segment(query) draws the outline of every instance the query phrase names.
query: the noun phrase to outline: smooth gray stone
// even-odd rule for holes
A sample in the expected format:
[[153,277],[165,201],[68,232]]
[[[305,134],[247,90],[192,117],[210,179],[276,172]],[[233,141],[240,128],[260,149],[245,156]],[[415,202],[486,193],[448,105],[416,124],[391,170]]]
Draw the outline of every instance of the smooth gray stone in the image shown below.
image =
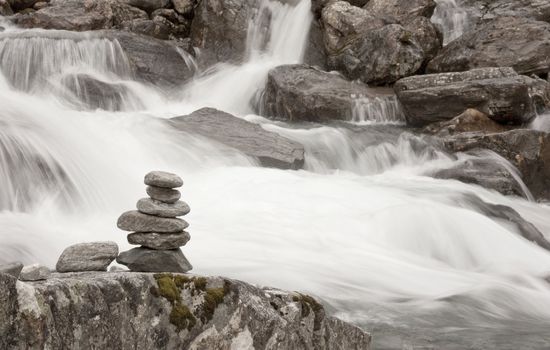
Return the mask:
[[158,217],[141,213],[138,211],[128,211],[121,215],[118,220],[117,225],[121,230],[137,232],[147,232],[170,233],[177,233],[182,231],[190,225],[187,222],[181,219],[173,218],[166,218]]
[[16,278],[19,278],[20,273],[24,266],[21,262],[14,262],[6,264],[0,265],[0,273],[2,273],[10,275]]
[[159,187],[172,189],[173,188],[177,188],[182,186],[183,182],[182,178],[175,174],[167,172],[161,171],[152,171],[145,175],[144,182],[146,185]]
[[178,201],[172,204],[166,203],[149,198],[141,198],[137,203],[137,208],[141,213],[152,215],[171,218],[179,216],[184,216],[190,212],[190,208],[186,203],[182,201]]
[[172,189],[153,186],[147,186],[146,191],[149,196],[153,199],[163,202],[171,204],[177,202],[181,198],[181,194],[178,190]]
[[38,264],[34,264],[32,265],[24,266],[18,278],[22,281],[35,281],[44,280],[48,278],[51,274],[50,270],[46,267],[42,265]]
[[[267,131],[259,125],[234,116],[228,113],[211,108],[203,108],[188,115],[172,118],[168,120],[169,125],[187,134],[200,135],[242,152],[246,155],[257,159],[262,166],[286,169],[301,169],[304,164],[304,147],[299,143],[284,137],[274,132]],[[334,95],[337,88],[332,86],[331,91]]]
[[155,250],[142,247],[138,247],[121,253],[117,258],[117,262],[128,267],[131,271],[142,272],[177,272],[184,273],[191,270],[192,266],[186,258],[180,249],[168,250]]
[[130,233],[127,237],[129,243],[135,245],[140,245],[151,249],[160,250],[165,250],[176,249],[180,247],[185,245],[190,239],[190,233],[184,231],[180,233]]
[[105,271],[109,265],[116,257],[119,251],[116,243],[108,241],[109,242],[96,242],[75,244],[66,248],[60,256],[56,265],[56,270],[59,272],[70,272],[93,271]]

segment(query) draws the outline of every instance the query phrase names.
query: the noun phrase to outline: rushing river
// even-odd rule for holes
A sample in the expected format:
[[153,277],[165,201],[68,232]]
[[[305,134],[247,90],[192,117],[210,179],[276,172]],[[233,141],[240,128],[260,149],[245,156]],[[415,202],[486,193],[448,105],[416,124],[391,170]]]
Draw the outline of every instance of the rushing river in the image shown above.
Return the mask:
[[[451,180],[437,180],[426,175],[461,162],[404,128],[396,101],[358,101],[355,123],[327,125],[288,125],[254,116],[253,102],[264,85],[269,69],[281,64],[301,62],[311,17],[308,1],[293,6],[266,2],[261,7],[271,15],[271,29],[266,36],[257,20],[250,19],[247,62],[239,66],[220,64],[171,94],[133,80],[123,52],[117,42],[58,32],[53,36],[42,30],[22,30],[8,26],[0,36],[0,261],[40,262],[53,267],[63,248],[76,242],[115,240],[123,250],[129,248],[125,234],[116,228],[117,217],[144,196],[143,174],[155,169],[174,172],[184,177],[183,198],[193,208],[188,217],[192,239],[183,249],[198,274],[222,275],[264,285],[308,292],[321,298],[336,315],[372,331],[377,349],[550,349],[550,284],[544,279],[550,275],[550,253],[521,237],[513,225],[484,216],[467,198],[475,195],[487,202],[510,206],[550,238],[550,206],[517,197],[506,197],[492,191]],[[185,114],[208,105],[261,124],[264,128],[302,143],[306,150],[306,169],[298,171],[262,168],[243,154],[192,134],[174,133],[161,119]],[[83,109],[85,97],[66,91],[64,83],[76,73],[85,73],[107,83],[127,86],[121,112]],[[548,124],[537,123],[539,129],[549,129]]]

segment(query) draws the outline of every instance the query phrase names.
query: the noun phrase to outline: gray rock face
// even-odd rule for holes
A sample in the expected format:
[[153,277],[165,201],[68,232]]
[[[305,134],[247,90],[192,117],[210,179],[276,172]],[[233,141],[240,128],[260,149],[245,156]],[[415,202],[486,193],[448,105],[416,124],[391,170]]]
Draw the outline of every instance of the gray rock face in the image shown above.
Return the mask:
[[523,76],[519,76],[510,68],[486,68],[484,69],[477,69],[466,72],[435,74],[404,78],[395,84],[394,89],[403,107],[409,124],[416,126],[422,126],[434,122],[451,119],[460,114],[469,108],[474,108],[486,114],[492,119],[498,122],[508,124],[520,124],[529,120],[534,116],[542,97],[538,99],[534,98],[533,92],[539,81]]
[[62,253],[58,260],[56,267],[57,272],[71,272],[94,271],[105,271],[109,265],[118,255],[118,245],[114,242],[92,242],[90,243],[82,243],[73,245],[66,248]]
[[121,1],[127,3],[131,6],[139,8],[148,12],[151,12],[158,9],[167,7],[170,3],[170,0],[123,0]]
[[48,278],[51,274],[50,270],[46,267],[38,264],[34,264],[32,265],[24,266],[21,271],[19,278],[22,281],[35,281],[44,280]]
[[108,30],[100,32],[100,36],[118,41],[126,54],[133,68],[137,78],[141,80],[165,87],[175,87],[183,84],[194,75],[194,71],[188,67],[180,53],[178,51],[178,47],[170,42],[160,40],[149,37],[121,31]]
[[193,10],[195,3],[195,1],[191,0],[172,0],[173,5],[175,10],[179,13],[182,14],[190,14]]
[[258,159],[262,166],[286,169],[300,169],[304,163],[304,150],[303,146],[291,140],[285,138],[275,133],[264,130],[261,126],[246,121],[224,112],[210,108],[203,108],[187,116],[173,118],[169,120],[170,125],[179,130],[200,135],[214,140],[232,148],[236,149],[249,156]]
[[20,11],[24,9],[33,7],[33,5],[39,0],[7,0],[11,8],[15,11]]
[[153,199],[159,201],[170,204],[175,203],[181,198],[181,194],[178,190],[153,186],[147,186],[146,191],[149,196]]
[[131,271],[142,272],[171,272],[184,273],[191,270],[192,266],[181,251],[180,249],[166,250],[155,250],[142,247],[138,247],[121,253],[116,259],[118,263],[127,266]]
[[258,6],[259,2],[252,0],[200,0],[195,11],[194,18],[191,27],[191,37],[193,45],[201,49],[201,55],[200,59],[203,65],[207,66],[219,62],[238,62],[242,60],[245,54],[248,23],[250,17]]
[[83,31],[103,29],[107,29],[118,26],[125,22],[139,18],[148,19],[147,13],[137,8],[128,5],[120,1],[110,0],[52,0],[49,6],[37,11],[19,13],[12,19],[16,24],[25,28],[34,28],[55,29],[75,31]]
[[379,84],[391,84],[400,78],[411,75],[420,70],[425,59],[424,50],[413,33],[399,24],[387,24],[369,11],[355,7],[345,1],[337,1],[326,6],[322,12],[322,20],[325,30],[325,38],[328,68],[339,70],[350,79],[359,79],[366,83]]
[[8,1],[6,0],[0,0],[0,16],[9,16],[13,15],[13,11]]
[[431,124],[426,127],[424,131],[438,136],[439,137],[444,137],[456,134],[470,132],[474,132],[495,133],[507,131],[509,129],[501,124],[496,123],[485,114],[475,109],[467,109],[464,113],[450,120]]
[[[314,299],[300,294],[271,289],[263,289],[238,281],[215,277],[204,277],[174,274],[160,275],[124,272],[88,272],[79,273],[53,274],[47,282],[21,283],[6,275],[0,275],[0,335],[0,348],[13,350],[44,349],[83,349],[94,343],[99,348],[115,348],[120,350],[179,349],[211,350],[216,349],[235,349],[277,350],[300,349],[305,350],[370,349],[370,336],[361,329],[327,315],[325,308]],[[168,290],[175,290],[172,301],[167,300]],[[18,303],[18,299],[28,301],[24,304]],[[207,303],[207,294],[213,303]]]
[[162,218],[141,213],[138,211],[129,211],[122,214],[119,218],[117,224],[118,228],[125,231],[146,232],[173,233],[181,232],[189,226],[187,222],[181,219],[173,218]]
[[186,203],[182,201],[178,201],[172,204],[166,203],[149,198],[141,198],[137,203],[137,208],[141,213],[157,216],[170,218],[174,218],[178,216],[184,216],[190,212],[190,208]]
[[171,189],[176,188],[183,186],[183,180],[177,175],[172,173],[161,171],[152,171],[145,175],[144,182],[146,185],[159,187]]
[[17,279],[19,276],[24,266],[22,263],[18,262],[13,262],[6,264],[0,265],[0,274],[7,274]]
[[366,85],[348,80],[337,74],[325,72],[305,65],[285,65],[274,68],[269,72],[263,99],[263,107],[262,114],[272,117],[294,121],[351,120],[354,101],[360,97],[373,97],[379,94],[379,90],[369,89]]
[[422,49],[424,53],[424,64],[426,64],[438,54],[442,47],[443,41],[443,35],[429,19],[425,17],[416,17],[403,24],[404,28],[412,33]]
[[363,7],[377,17],[389,19],[399,22],[404,22],[417,17],[421,17],[430,18],[433,14],[436,4],[434,0],[371,0]]
[[536,199],[550,199],[550,134],[543,132],[525,129],[518,129],[500,133],[487,134],[477,133],[464,133],[443,139],[446,148],[451,151],[456,152],[466,152],[474,150],[488,149],[500,155],[512,163],[520,172],[523,180]]
[[78,100],[83,103],[86,108],[94,110],[96,109],[100,109],[112,111],[120,111],[124,105],[124,101],[129,98],[129,93],[126,87],[121,84],[111,84],[100,81],[87,74],[77,74],[64,77],[62,81],[63,85],[72,93],[73,93]]
[[[428,64],[428,72],[439,72],[462,71],[482,67],[513,67],[519,74],[547,74],[550,70],[550,27],[550,23],[519,17],[499,17],[493,20],[481,23],[474,29],[448,45]],[[529,45],[525,45],[525,38],[529,38]]]
[[184,231],[180,233],[130,233],[127,237],[129,243],[135,245],[140,245],[147,248],[158,250],[167,250],[176,249],[180,247],[185,245],[190,239],[190,233]]

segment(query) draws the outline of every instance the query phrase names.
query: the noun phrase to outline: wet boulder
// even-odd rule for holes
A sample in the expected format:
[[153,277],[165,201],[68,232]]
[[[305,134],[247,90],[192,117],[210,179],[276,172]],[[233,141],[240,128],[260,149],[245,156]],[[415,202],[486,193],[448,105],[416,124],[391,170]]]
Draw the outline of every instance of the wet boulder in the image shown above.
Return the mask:
[[405,22],[413,19],[417,17],[421,17],[430,18],[433,14],[437,3],[433,0],[369,0],[363,8],[371,12],[375,17],[384,18],[392,21],[401,22]]
[[54,29],[74,31],[86,31],[112,28],[121,25],[125,22],[134,20],[139,18],[144,19],[148,19],[147,12],[119,1],[111,0],[87,0],[83,1],[75,0],[52,0],[49,6],[43,8],[37,11],[23,13],[19,13],[13,17],[13,21],[19,26],[25,28],[35,28]]
[[350,81],[339,74],[326,72],[306,65],[284,65],[272,69],[269,73],[262,101],[262,114],[274,118],[295,121],[351,120],[353,112],[353,106],[358,99],[368,97],[375,97],[382,94],[381,90],[368,88],[365,84]]
[[498,17],[492,20],[483,22],[442,49],[436,57],[429,63],[427,68],[429,72],[443,72],[464,71],[481,67],[511,67],[521,74],[536,74],[542,76],[547,76],[550,69],[550,23],[544,22],[522,17]]
[[201,50],[201,63],[204,65],[210,65],[219,62],[239,62],[244,58],[246,47],[247,30],[249,23],[249,19],[258,6],[258,2],[253,0],[200,0],[194,12],[194,18],[192,22],[190,35],[193,45]]
[[535,198],[540,199],[550,199],[550,134],[545,132],[525,129],[517,129],[501,133],[492,133],[488,134],[480,133],[464,133],[445,138],[443,140],[445,146],[449,151],[456,152],[467,152],[477,150],[488,150],[493,151],[513,164],[520,172],[522,179]]
[[200,135],[218,142],[224,145],[235,149],[258,160],[262,166],[286,169],[299,169],[303,167],[304,161],[304,149],[302,145],[272,132],[265,130],[259,125],[244,120],[227,113],[211,108],[204,108],[190,114],[190,115],[173,118],[168,121],[171,126],[184,132]]
[[464,72],[433,74],[404,78],[395,84],[394,89],[402,105],[409,124],[415,126],[424,126],[431,123],[445,120],[449,120],[462,113],[469,108],[474,108],[489,116],[494,121],[505,124],[521,124],[530,120],[545,104],[545,88],[540,89],[542,84],[547,86],[546,82],[519,75],[512,68],[483,68]]
[[400,24],[385,24],[386,22],[365,9],[357,8],[344,1],[339,1],[330,4],[323,9],[322,16],[328,67],[339,71],[351,79],[359,79],[365,82],[379,85],[390,84],[403,77],[412,75],[419,71],[425,61],[424,51],[413,32],[409,31]]
[[492,120],[485,114],[475,109],[467,109],[465,112],[450,120],[431,124],[422,131],[442,137],[467,132],[477,132],[494,133],[508,131],[507,127]]

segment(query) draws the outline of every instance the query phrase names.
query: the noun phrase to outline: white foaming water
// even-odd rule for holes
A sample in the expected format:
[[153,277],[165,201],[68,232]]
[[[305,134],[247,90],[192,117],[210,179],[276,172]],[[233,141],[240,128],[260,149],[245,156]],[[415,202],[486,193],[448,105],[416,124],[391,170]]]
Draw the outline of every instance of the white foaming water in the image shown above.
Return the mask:
[[457,4],[457,0],[435,0],[437,4],[432,18],[432,22],[442,27],[444,40],[442,44],[446,45],[461,36],[468,28],[470,24],[468,12],[464,8]]
[[390,95],[389,96],[371,97],[364,97],[356,99],[352,108],[352,122],[360,125],[373,123],[378,124],[400,124],[404,125],[406,122],[404,114],[396,95]]
[[[183,198],[193,207],[188,219],[193,240],[183,249],[198,273],[222,275],[263,284],[315,294],[331,304],[339,315],[374,330],[375,339],[383,338],[382,325],[399,337],[411,329],[422,336],[445,340],[453,328],[466,329],[475,343],[477,328],[490,325],[489,335],[496,333],[502,323],[521,320],[525,327],[534,329],[550,325],[550,285],[542,279],[550,274],[550,253],[521,237],[511,223],[488,218],[462,199],[467,195],[476,195],[488,202],[511,206],[550,237],[550,207],[454,181],[438,180],[423,176],[427,171],[451,166],[459,160],[441,152],[426,139],[403,132],[395,126],[373,125],[367,134],[359,127],[332,127],[294,128],[262,121],[264,127],[300,142],[306,147],[307,170],[294,171],[260,168],[241,154],[204,139],[170,129],[160,118],[183,113],[197,107],[212,106],[244,115],[253,109],[248,105],[262,86],[270,66],[301,61],[310,15],[308,2],[293,7],[269,1],[261,7],[271,12],[269,44],[255,38],[247,62],[240,66],[220,65],[186,87],[185,101],[164,101],[161,96],[146,100],[140,111],[109,112],[102,110],[87,112],[48,98],[45,93],[35,91],[33,84],[41,84],[42,79],[13,78],[13,72],[7,71],[8,80],[0,76],[0,227],[0,262],[15,260],[46,263],[52,267],[62,250],[69,244],[86,241],[113,240],[127,250],[125,235],[114,226],[119,213],[134,208],[137,200],[145,195],[142,175],[155,168],[179,173],[184,177]],[[97,61],[86,63],[86,70],[99,72],[102,80],[112,83],[126,80],[119,72],[98,67],[96,63],[109,57],[97,57]],[[151,88],[132,82],[145,95],[159,95]],[[14,89],[15,82],[33,81],[27,88]],[[503,331],[524,340],[514,326]],[[50,69],[54,62],[46,62],[36,69]],[[33,76],[47,76],[44,72],[36,71]],[[31,57],[20,56],[24,63]]]

